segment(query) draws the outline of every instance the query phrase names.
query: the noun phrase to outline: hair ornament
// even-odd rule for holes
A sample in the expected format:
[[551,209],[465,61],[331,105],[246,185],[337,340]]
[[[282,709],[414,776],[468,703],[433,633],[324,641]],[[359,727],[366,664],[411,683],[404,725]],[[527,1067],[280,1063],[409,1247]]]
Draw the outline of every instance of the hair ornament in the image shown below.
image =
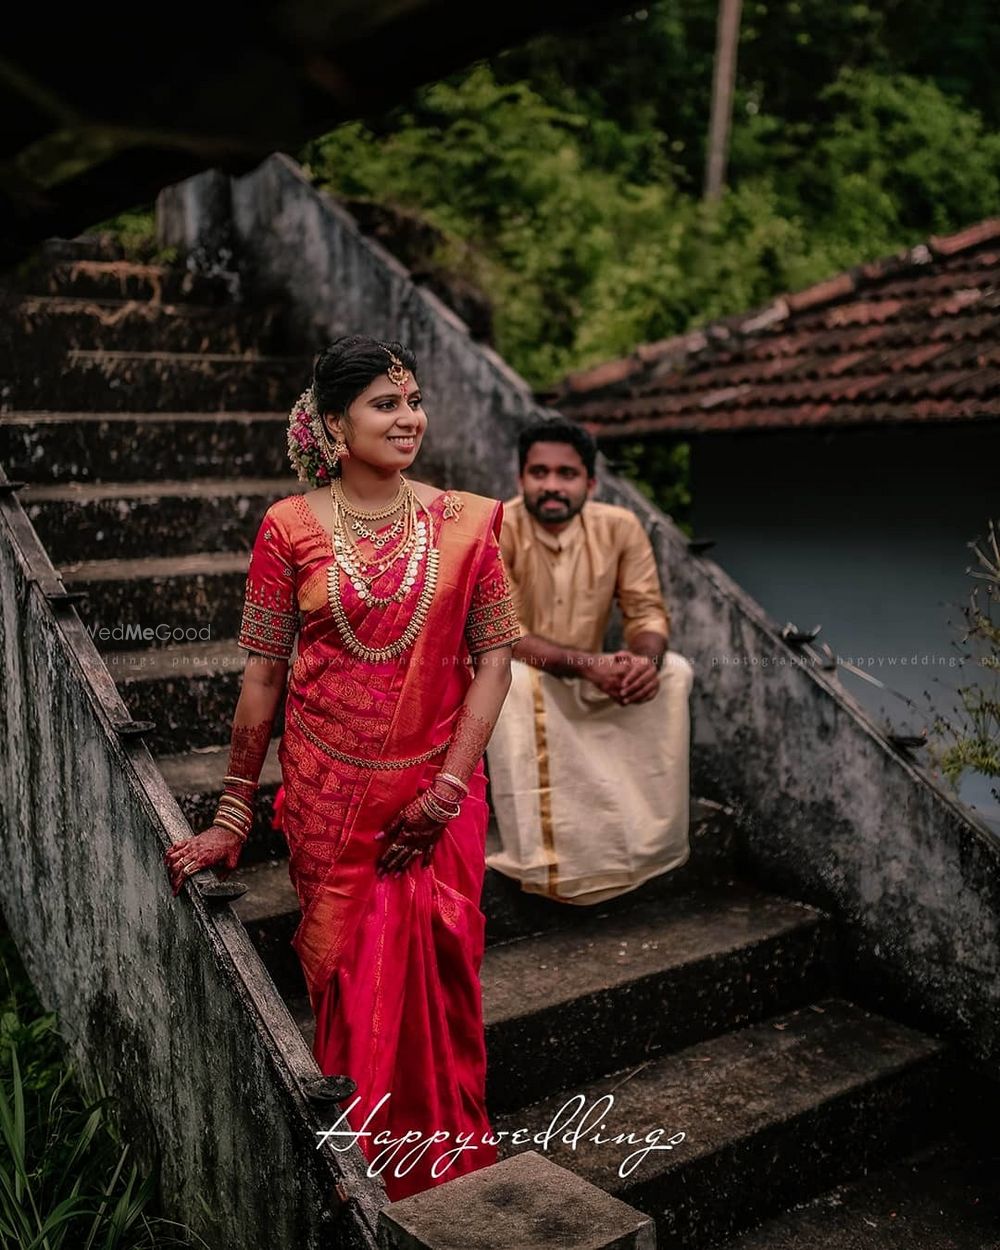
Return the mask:
[[384,342],[379,341],[378,345],[390,357],[390,363],[386,371],[388,377],[391,383],[397,387],[403,389],[409,377],[409,372],[403,363]]
[[306,482],[315,487],[329,484],[334,476],[333,471],[338,458],[317,406],[314,389],[311,385],[301,394],[292,407],[289,416],[287,438],[288,456],[299,481]]

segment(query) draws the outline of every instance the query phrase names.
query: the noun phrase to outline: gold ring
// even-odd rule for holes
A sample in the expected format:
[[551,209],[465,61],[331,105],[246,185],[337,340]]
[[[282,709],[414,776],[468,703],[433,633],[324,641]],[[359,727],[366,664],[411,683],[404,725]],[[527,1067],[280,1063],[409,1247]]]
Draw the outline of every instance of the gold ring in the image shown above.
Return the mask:
[[183,861],[181,865],[182,869],[187,870],[192,869],[193,865],[192,866],[192,861]]

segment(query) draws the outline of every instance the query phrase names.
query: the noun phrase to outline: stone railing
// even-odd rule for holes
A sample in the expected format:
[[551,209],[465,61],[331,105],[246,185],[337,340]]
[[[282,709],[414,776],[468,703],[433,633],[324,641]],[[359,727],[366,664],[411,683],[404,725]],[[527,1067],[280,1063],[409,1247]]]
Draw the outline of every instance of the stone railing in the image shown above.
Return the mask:
[[[743,814],[745,867],[772,888],[827,909],[841,921],[855,996],[952,1038],[988,1070],[1000,1057],[1000,850],[997,837],[937,784],[906,750],[890,742],[832,674],[783,639],[776,623],[711,560],[692,553],[682,532],[628,483],[612,474],[599,462],[600,498],[629,506],[640,516],[654,543],[673,620],[672,645],[694,664],[692,774],[698,793],[731,803]],[[340,334],[357,331],[402,339],[417,352],[430,417],[427,449],[417,467],[418,475],[505,499],[516,493],[516,436],[525,423],[554,416],[536,402],[527,384],[490,349],[474,341],[463,323],[377,243],[365,237],[349,214],[329,196],[316,190],[293,160],[276,154],[245,176],[231,181],[212,171],[165,190],[157,204],[161,240],[204,262],[221,239],[236,252],[251,297],[282,300],[307,349]]]
[[7,481],[0,471],[0,615],[5,731],[0,738],[0,907],[43,1005],[57,1012],[61,1033],[85,1078],[99,1077],[117,1103],[124,1136],[147,1169],[159,1157],[164,1213],[188,1224],[216,1250],[240,1250],[263,1244],[322,1250],[335,1246],[373,1249],[385,1193],[380,1181],[369,1178],[359,1150],[342,1153],[316,1143],[330,1116],[309,1104],[303,1083],[319,1080],[319,1069],[230,905],[210,898],[214,876],[203,872],[174,899],[161,858],[171,841],[191,832],[78,615]]

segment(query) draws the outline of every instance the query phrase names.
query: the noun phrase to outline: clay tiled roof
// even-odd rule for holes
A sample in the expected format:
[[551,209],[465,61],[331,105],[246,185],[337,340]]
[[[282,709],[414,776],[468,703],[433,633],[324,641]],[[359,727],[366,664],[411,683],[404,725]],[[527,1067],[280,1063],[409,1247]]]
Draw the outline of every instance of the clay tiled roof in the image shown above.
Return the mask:
[[570,376],[545,398],[602,440],[658,433],[698,433],[813,427],[1000,420],[1000,218],[987,220],[949,237],[933,238],[894,257],[860,266],[802,291],[780,297],[764,309],[711,324],[700,330],[638,348],[634,354]]

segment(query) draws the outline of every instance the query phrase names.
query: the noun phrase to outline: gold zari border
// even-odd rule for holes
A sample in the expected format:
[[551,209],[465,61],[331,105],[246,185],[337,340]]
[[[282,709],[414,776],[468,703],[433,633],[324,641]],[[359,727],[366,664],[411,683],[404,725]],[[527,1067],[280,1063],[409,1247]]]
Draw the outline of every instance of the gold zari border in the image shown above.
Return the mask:
[[550,897],[559,898],[559,862],[555,850],[549,754],[546,731],[544,693],[540,671],[532,666],[529,672],[533,703],[535,745],[538,765],[539,813],[543,842],[547,856],[547,887],[544,892]]

